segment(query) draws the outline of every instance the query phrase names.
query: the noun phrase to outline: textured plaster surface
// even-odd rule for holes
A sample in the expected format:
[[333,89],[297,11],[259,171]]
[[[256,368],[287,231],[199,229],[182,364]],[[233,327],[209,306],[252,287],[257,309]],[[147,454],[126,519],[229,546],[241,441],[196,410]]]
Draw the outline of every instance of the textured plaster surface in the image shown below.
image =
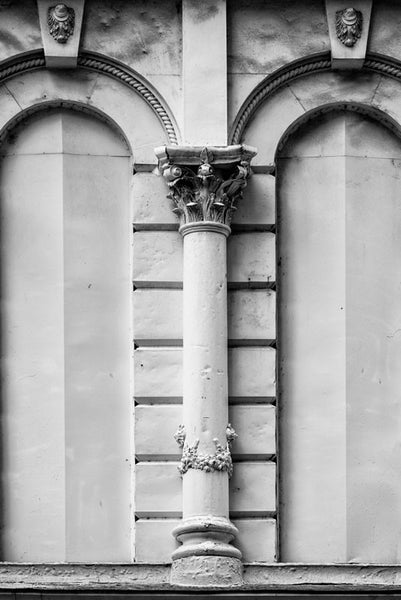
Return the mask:
[[2,0],[0,3],[0,62],[13,55],[37,49],[42,47],[38,13],[36,0],[26,0],[22,2],[19,0]]

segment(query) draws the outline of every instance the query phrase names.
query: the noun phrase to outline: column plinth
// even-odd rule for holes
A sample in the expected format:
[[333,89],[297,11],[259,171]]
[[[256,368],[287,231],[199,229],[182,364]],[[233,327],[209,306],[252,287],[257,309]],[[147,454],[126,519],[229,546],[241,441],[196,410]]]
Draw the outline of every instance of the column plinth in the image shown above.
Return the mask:
[[183,423],[179,426],[175,437],[182,450],[182,457],[179,468],[183,478],[183,520],[173,533],[181,545],[173,554],[172,582],[177,585],[223,586],[241,584],[241,552],[232,544],[238,531],[229,520],[229,478],[232,473],[231,445],[237,436],[228,421],[227,324],[227,274],[226,239],[230,233],[230,219],[249,174],[249,161],[256,152],[243,146],[207,149],[174,147],[158,149],[159,167],[170,188],[175,212],[180,218],[180,230],[184,239],[183,306]]

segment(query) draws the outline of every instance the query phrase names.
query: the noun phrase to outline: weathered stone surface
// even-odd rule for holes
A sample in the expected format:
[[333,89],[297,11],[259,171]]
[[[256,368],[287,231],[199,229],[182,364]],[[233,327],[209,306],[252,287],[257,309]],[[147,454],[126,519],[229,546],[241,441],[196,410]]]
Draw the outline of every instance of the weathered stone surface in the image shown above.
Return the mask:
[[135,522],[135,562],[154,564],[171,563],[171,556],[174,551],[179,545],[172,533],[173,529],[182,521],[173,519],[140,519]]
[[135,512],[138,517],[148,518],[157,517],[180,517],[182,510],[182,486],[181,477],[178,471],[177,463],[157,462],[143,462],[136,464],[135,470]]
[[[178,220],[176,216],[172,211],[173,207],[172,201],[166,198],[167,190],[165,183],[162,177],[158,176],[154,173],[142,172],[137,172],[133,178],[132,185],[133,223],[135,227],[139,229],[145,225],[151,225],[155,227],[165,228],[165,226],[178,228]],[[156,158],[152,157],[152,162],[155,162]]]
[[[196,0],[182,0],[182,38],[183,53],[182,68],[184,109],[183,114],[183,138],[185,144],[222,146],[226,144],[227,138],[227,93],[226,76],[227,54],[226,31],[226,2],[222,0],[210,0],[206,3],[200,3]],[[198,60],[201,55],[203,60]]]
[[24,2],[13,2],[11,1],[3,2],[0,8],[0,60],[2,61],[13,55],[37,49],[41,47],[41,38],[36,0],[24,0]]
[[[182,405],[141,405],[135,407],[135,453],[139,460],[180,460],[182,451],[173,437],[177,430],[178,426],[182,421]],[[234,456],[244,455],[248,457],[265,457],[275,454],[275,408],[270,405],[261,405],[247,406],[235,405],[230,407],[229,418],[238,436],[232,446],[232,452]]]
[[383,54],[394,57],[399,60],[401,59],[401,45],[399,37],[397,34],[401,25],[401,5],[393,0],[382,0],[374,5],[374,9],[372,12],[372,18],[369,38],[368,43],[368,52]]
[[[182,521],[171,519],[138,519],[135,524],[135,561],[139,563],[148,563],[152,564],[163,563],[172,563],[171,555],[179,545],[172,534],[173,529]],[[234,545],[241,550],[244,563],[261,562],[274,562],[276,549],[276,521],[272,519],[239,519],[232,522],[240,530]]]
[[[182,349],[173,347],[157,348],[137,348],[134,353],[134,394],[137,401],[146,403],[153,399],[165,402],[178,402],[182,396]],[[229,394],[235,402],[252,402],[252,399],[265,400],[275,397],[275,361],[276,353],[275,349],[268,347],[259,348],[251,347],[229,348],[228,354],[229,366]]]
[[197,588],[231,588],[240,586],[242,583],[242,565],[240,560],[229,557],[221,556],[193,556],[173,561],[171,575],[171,582],[173,585]]
[[[134,319],[134,335],[138,345],[157,345],[158,340],[165,344],[173,342],[175,343],[182,338],[182,291],[166,289],[136,289],[133,295]],[[270,290],[260,290],[238,290],[229,292],[228,299],[229,339],[241,342],[247,340],[255,341],[262,344],[275,339],[275,293]]]
[[254,516],[268,515],[276,509],[275,491],[276,485],[276,469],[274,463],[266,462],[241,462],[235,464],[233,476],[230,482],[230,512],[234,517],[255,515]]
[[230,348],[228,355],[229,365],[229,395],[233,398],[237,398],[243,401],[249,397],[250,401],[254,396],[263,399],[275,397],[276,391],[276,376],[275,372],[276,358],[276,353],[275,349],[268,347],[261,348],[247,347]]
[[143,0],[133,3],[120,0],[111,3],[107,0],[86,0],[82,46],[86,50],[108,55],[128,65],[137,71],[145,75],[157,73],[180,74],[181,64],[181,23],[180,12],[177,8],[174,0],[168,0],[161,2]]
[[243,142],[258,147],[258,153],[251,164],[254,166],[259,166],[274,165],[276,149],[282,136],[291,124],[304,114],[305,110],[303,106],[287,86],[285,86],[260,106],[255,116],[250,122],[244,133]]
[[230,292],[228,298],[228,323],[229,339],[233,341],[251,340],[260,343],[264,343],[275,339],[275,292],[268,290],[239,290]]
[[269,232],[257,233],[232,234],[228,239],[228,247],[227,251],[228,263],[228,282],[236,282],[241,283],[245,282],[272,283],[275,279],[275,235]]
[[165,344],[178,341],[182,339],[182,291],[165,289],[161,290],[154,289],[150,290],[142,289],[137,289],[133,294],[134,337],[138,345],[157,345],[158,342]]
[[277,524],[275,519],[238,519],[232,522],[238,529],[239,533],[234,544],[241,550],[244,563],[261,562],[266,562],[271,563],[275,561],[276,557],[276,534]]
[[133,277],[134,285],[144,284],[150,286],[156,286],[163,282],[172,283],[182,282],[183,273],[182,272],[183,265],[182,261],[183,255],[183,249],[182,236],[176,231],[149,231],[143,232],[139,231],[134,234],[133,241]]
[[179,401],[182,396],[182,348],[137,348],[134,352],[134,395],[138,401],[146,402],[155,399],[169,401]]
[[[229,58],[228,71],[234,73],[270,73],[283,65],[300,57],[329,50],[329,43],[327,22],[323,3],[318,0],[312,0],[300,8],[300,4],[287,0],[272,0],[267,7],[264,0],[257,0],[250,3],[248,0],[236,0],[229,3],[228,22],[229,39],[228,37]],[[268,47],[270,52],[265,52]]]

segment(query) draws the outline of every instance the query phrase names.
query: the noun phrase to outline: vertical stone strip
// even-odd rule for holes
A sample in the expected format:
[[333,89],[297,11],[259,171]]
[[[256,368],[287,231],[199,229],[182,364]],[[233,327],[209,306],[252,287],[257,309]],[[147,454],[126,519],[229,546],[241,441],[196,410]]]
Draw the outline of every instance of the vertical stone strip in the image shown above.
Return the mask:
[[249,174],[249,162],[256,152],[251,148],[239,145],[222,148],[178,147],[160,148],[156,150],[160,169],[170,189],[175,213],[180,217],[180,231],[184,238],[183,357],[183,422],[179,427],[175,437],[183,452],[179,469],[183,477],[183,521],[173,532],[181,545],[173,554],[172,578],[175,584],[207,586],[240,584],[241,580],[241,552],[231,544],[238,532],[229,520],[228,482],[233,470],[230,450],[236,434],[228,422],[227,330],[227,291],[226,240],[229,234],[231,217]]
[[183,0],[182,5],[183,59],[183,138],[185,144],[210,145],[225,145],[227,141],[227,43],[226,20],[226,0]]

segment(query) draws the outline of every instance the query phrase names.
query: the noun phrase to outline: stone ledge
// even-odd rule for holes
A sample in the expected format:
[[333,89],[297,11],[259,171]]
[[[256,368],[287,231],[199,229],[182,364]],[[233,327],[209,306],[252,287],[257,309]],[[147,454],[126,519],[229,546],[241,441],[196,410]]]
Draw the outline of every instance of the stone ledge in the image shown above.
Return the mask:
[[[77,564],[55,563],[51,564],[3,563],[0,566],[0,592],[15,591],[75,591],[81,593],[94,591],[119,592],[141,591],[148,592],[187,590],[196,589],[199,593],[203,588],[190,586],[178,588],[170,584],[170,565],[108,564]],[[310,592],[354,592],[365,593],[369,592],[386,593],[401,592],[401,565],[361,565],[277,564],[244,564],[244,583],[234,588],[237,593],[252,591],[269,593],[280,592],[287,592],[292,594]],[[206,587],[209,591],[214,588]]]

